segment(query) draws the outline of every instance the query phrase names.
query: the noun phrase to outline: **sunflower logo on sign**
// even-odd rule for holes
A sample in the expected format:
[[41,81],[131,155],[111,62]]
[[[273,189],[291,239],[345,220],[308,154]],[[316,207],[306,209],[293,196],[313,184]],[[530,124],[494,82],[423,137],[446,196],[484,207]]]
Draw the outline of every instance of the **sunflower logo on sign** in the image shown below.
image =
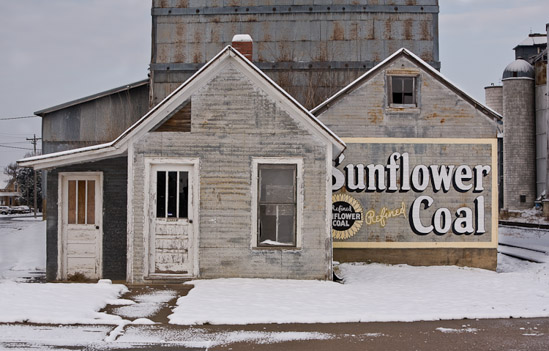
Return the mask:
[[356,234],[363,224],[363,218],[364,216],[363,209],[359,201],[352,197],[346,194],[334,194],[332,197],[332,234],[334,239],[345,240],[350,238]]

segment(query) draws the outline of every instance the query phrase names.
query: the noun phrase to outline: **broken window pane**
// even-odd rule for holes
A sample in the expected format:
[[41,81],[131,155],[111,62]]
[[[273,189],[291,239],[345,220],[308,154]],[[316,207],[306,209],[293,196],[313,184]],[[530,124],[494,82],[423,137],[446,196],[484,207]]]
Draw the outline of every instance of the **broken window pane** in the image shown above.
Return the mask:
[[177,172],[168,172],[168,210],[167,217],[176,217],[177,215],[177,208],[176,210],[177,202]]
[[188,172],[179,172],[179,218],[188,218]]
[[162,218],[166,217],[166,196],[165,198],[166,192],[166,171],[157,171],[157,192],[156,190],[157,197],[157,218]]

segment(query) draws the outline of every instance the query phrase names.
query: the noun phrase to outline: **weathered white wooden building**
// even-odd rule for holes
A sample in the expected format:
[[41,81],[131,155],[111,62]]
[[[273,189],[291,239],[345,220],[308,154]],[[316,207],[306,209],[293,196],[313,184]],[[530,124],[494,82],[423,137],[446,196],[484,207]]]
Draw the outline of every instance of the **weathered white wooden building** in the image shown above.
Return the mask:
[[[345,149],[345,144],[303,107],[232,47],[227,47],[199,71],[114,141],[96,146],[49,154],[24,160],[21,165],[50,170],[49,178],[58,179],[49,187],[57,186],[57,269],[54,279],[63,280],[78,272],[94,279],[109,277],[103,263],[113,261],[111,256],[120,255],[102,235],[107,229],[103,220],[118,214],[109,212],[103,204],[116,202],[121,195],[126,200],[127,242],[127,282],[138,283],[172,280],[180,278],[253,277],[316,279],[332,279],[331,226],[331,163]],[[113,162],[126,169],[126,189],[107,191],[107,184],[121,182],[120,175],[115,172]]]

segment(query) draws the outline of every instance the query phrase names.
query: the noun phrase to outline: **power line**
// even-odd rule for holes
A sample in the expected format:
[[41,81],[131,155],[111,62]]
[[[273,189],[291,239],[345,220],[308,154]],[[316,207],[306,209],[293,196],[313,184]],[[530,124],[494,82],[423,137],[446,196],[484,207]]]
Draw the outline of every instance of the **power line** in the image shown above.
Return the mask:
[[15,149],[28,150],[33,150],[33,148],[27,148],[12,146],[0,144],[0,147]]
[[18,116],[16,117],[4,117],[0,118],[0,120],[14,120],[18,119],[35,118],[40,118],[40,116]]

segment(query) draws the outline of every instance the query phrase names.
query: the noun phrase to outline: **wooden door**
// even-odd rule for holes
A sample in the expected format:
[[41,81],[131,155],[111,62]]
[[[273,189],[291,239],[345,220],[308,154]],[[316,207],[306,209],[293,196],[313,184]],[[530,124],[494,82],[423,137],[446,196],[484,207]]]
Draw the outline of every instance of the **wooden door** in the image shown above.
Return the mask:
[[61,260],[61,278],[66,279],[78,273],[90,279],[101,279],[102,224],[102,183],[101,174],[97,173],[92,174],[88,173],[83,174],[71,173],[61,175],[62,191],[62,200],[59,204],[62,208],[62,222],[63,232],[61,245],[62,249]]
[[193,170],[192,166],[180,165],[166,165],[155,165],[151,166],[150,185],[149,216],[150,220],[149,241],[150,245],[149,252],[149,273],[153,275],[181,275],[190,276],[193,272],[193,223],[192,219],[193,209]]

